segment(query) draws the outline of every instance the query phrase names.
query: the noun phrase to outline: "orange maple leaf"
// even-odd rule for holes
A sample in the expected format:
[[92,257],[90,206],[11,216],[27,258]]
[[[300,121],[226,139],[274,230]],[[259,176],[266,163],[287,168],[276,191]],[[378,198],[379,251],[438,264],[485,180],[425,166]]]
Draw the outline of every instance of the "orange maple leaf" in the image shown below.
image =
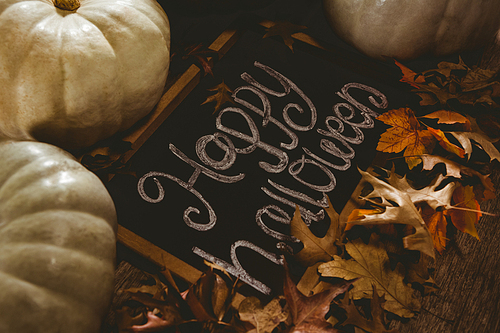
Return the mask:
[[400,80],[400,82],[408,83],[409,84],[416,88],[420,88],[419,87],[418,83],[425,83],[425,78],[423,75],[419,75],[415,72],[410,69],[397,61],[393,59],[395,63],[400,69],[402,72],[403,76]]
[[426,128],[438,141],[441,147],[442,147],[446,150],[462,158],[464,158],[465,154],[465,150],[455,145],[449,141],[444,132],[438,129],[437,130],[430,127]]
[[450,216],[451,220],[457,229],[473,236],[479,240],[479,236],[475,227],[475,225],[479,220],[482,215],[478,201],[475,199],[475,195],[472,186],[465,186],[460,185],[454,190],[453,197],[454,208],[446,211],[446,214]]
[[411,108],[398,108],[400,109],[391,110],[381,115],[377,119],[391,126],[381,135],[376,149],[382,152],[395,153],[404,152],[405,159],[410,169],[421,163],[421,159],[417,156],[431,153],[435,145],[435,139],[432,133],[427,130],[422,129]]
[[428,229],[432,236],[433,242],[435,248],[441,255],[444,250],[449,240],[446,236],[447,230],[447,223],[446,216],[444,211],[437,211],[427,205],[420,205],[420,211],[421,215],[426,224]]

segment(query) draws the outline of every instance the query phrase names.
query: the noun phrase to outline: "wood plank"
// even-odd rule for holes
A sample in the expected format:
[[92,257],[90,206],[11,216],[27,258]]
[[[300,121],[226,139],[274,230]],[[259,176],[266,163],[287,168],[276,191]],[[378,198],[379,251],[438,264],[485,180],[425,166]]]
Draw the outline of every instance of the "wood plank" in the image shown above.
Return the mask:
[[[393,322],[392,327],[399,329],[401,333],[427,332],[454,333],[485,333],[500,332],[500,249],[499,245],[500,235],[500,229],[499,218],[494,216],[483,216],[476,226],[480,237],[480,241],[469,235],[461,232],[457,233],[455,238],[451,241],[443,255],[437,257],[432,266],[435,270],[433,275],[440,289],[435,296],[425,297],[422,301],[423,311],[407,323]],[[487,212],[496,213],[500,212],[500,192],[498,188],[500,180],[500,170],[495,170],[492,179],[497,188],[496,198],[483,204],[480,208]]]

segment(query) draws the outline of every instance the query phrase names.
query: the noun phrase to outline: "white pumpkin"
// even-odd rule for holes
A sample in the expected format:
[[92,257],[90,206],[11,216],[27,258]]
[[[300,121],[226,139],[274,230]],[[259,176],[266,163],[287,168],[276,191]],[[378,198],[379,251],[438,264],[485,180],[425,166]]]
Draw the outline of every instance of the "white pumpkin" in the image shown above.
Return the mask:
[[65,151],[46,143],[2,141],[0,145],[0,333],[84,333],[99,332],[101,322],[109,309],[114,283],[116,215],[114,204],[105,187],[95,175],[87,170]]
[[19,140],[35,140],[48,142],[66,148],[86,147],[117,132],[128,128],[151,111],[162,95],[169,67],[170,29],[167,16],[156,0],[79,0],[54,0],[59,8],[49,0],[0,0],[0,131],[4,136]]
[[496,0],[323,0],[324,6],[324,11],[330,25],[337,35],[362,52],[374,58],[392,57],[402,60],[415,58],[428,53],[440,56],[477,48],[490,41],[500,27],[500,1]]

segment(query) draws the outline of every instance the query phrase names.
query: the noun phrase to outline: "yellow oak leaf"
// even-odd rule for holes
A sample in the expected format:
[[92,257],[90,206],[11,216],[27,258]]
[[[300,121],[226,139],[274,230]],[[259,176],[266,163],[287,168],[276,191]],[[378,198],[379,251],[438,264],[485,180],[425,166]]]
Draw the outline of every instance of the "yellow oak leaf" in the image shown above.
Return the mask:
[[279,297],[275,298],[269,302],[266,306],[262,306],[261,301],[257,298],[253,296],[248,296],[240,304],[238,308],[239,316],[241,320],[252,324],[255,328],[246,333],[270,333],[282,322],[286,321],[289,317],[290,313],[284,309],[280,303],[281,298]]
[[408,318],[413,316],[415,312],[420,311],[420,304],[414,293],[413,289],[403,281],[405,275],[405,271],[402,264],[398,263],[395,269],[391,270],[389,261],[389,257],[384,247],[377,234],[373,233],[368,244],[366,244],[360,239],[349,241],[346,245],[346,250],[353,259],[345,260],[336,255],[332,261],[320,265],[318,269],[319,273],[325,277],[336,277],[348,280],[357,279],[353,284],[353,288],[350,292],[354,300],[373,297],[373,285],[375,285],[378,295],[380,296],[384,295],[386,301],[381,305],[384,309],[400,316]]
[[315,236],[301,218],[298,206],[290,223],[290,232],[292,236],[300,240],[304,246],[299,252],[294,255],[295,259],[307,267],[311,266],[316,263],[322,261],[330,261],[335,254],[337,254],[335,243],[339,236],[339,216],[332,206],[330,200],[328,199],[329,207],[325,209],[330,219],[330,225],[326,235],[322,238]]
[[381,115],[377,119],[390,126],[381,136],[376,149],[381,152],[394,153],[404,152],[405,159],[410,169],[418,165],[421,161],[418,155],[431,153],[435,145],[435,139],[431,132],[421,128],[421,127],[413,112],[410,108],[398,108],[400,109],[391,110]]

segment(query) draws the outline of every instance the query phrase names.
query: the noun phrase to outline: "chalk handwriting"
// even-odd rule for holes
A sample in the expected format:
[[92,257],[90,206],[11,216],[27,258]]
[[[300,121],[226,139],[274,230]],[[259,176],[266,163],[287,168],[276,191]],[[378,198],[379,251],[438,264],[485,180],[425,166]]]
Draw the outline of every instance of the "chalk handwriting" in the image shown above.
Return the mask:
[[[274,191],[264,186],[260,187],[264,194],[277,202],[265,205],[256,212],[255,222],[264,233],[278,241],[277,247],[283,247],[284,242],[299,242],[296,238],[273,229],[268,226],[262,217],[266,216],[266,222],[274,221],[285,225],[290,223],[291,217],[279,204],[283,204],[293,209],[297,206],[306,225],[321,221],[325,218],[325,208],[329,205],[326,194],[336,188],[336,173],[350,169],[355,155],[355,149],[351,146],[361,144],[365,138],[362,129],[374,128],[374,118],[380,115],[371,108],[386,109],[389,104],[384,94],[372,87],[359,83],[347,83],[336,94],[345,100],[332,106],[332,113],[324,118],[324,128],[316,128],[318,117],[316,107],[308,96],[290,79],[272,68],[256,61],[253,66],[262,70],[282,86],[283,91],[276,91],[259,82],[246,72],[240,76],[246,84],[234,89],[233,100],[242,107],[229,106],[220,111],[215,120],[216,133],[201,136],[194,147],[197,156],[203,165],[191,159],[172,144],[169,147],[173,154],[192,167],[194,171],[188,181],[184,181],[170,174],[162,172],[149,172],[140,178],[137,186],[140,196],[149,203],[156,204],[164,199],[165,191],[158,177],[169,179],[194,195],[200,200],[208,211],[209,219],[208,223],[196,223],[189,218],[190,213],[201,214],[197,208],[189,207],[184,211],[184,221],[190,227],[199,231],[211,230],[217,224],[217,215],[207,200],[194,187],[199,176],[203,174],[217,182],[229,184],[240,182],[246,175],[241,173],[229,177],[212,170],[224,171],[232,168],[239,154],[248,155],[257,149],[261,149],[276,159],[275,164],[265,161],[259,161],[258,165],[271,175],[286,172],[297,185],[304,186],[316,194],[312,196],[280,184],[270,179],[266,180]],[[264,294],[271,294],[270,288],[250,275],[239,261],[237,251],[238,247],[244,247],[256,252],[266,259],[278,265],[284,264],[282,256],[264,249],[246,240],[238,240],[231,245],[230,252],[231,264],[195,246],[192,249],[193,253],[222,267]],[[288,137],[289,142],[279,142],[279,148],[262,141],[258,126],[246,109],[263,118],[260,126],[265,127],[271,124]],[[268,96],[283,98],[300,98],[300,103],[288,102],[280,113],[283,123],[273,113],[272,106]],[[314,130],[319,134],[319,145],[315,147],[300,146],[299,137],[295,131],[302,132]],[[247,133],[230,127],[224,120],[229,113],[241,118],[248,128]],[[324,175],[325,183],[316,185],[302,176],[305,166],[316,169],[315,174]],[[222,159],[216,160],[210,157],[205,148],[211,142],[224,152]],[[307,105],[308,124],[304,125],[297,124],[293,119],[293,114],[306,112],[301,105]],[[372,106],[364,105],[350,94],[356,90],[371,94],[367,97]],[[152,197],[146,193],[145,182],[151,177],[157,188],[158,197]],[[290,163],[287,152],[298,148],[303,152],[302,157]],[[242,96],[243,91],[257,96],[261,105],[254,105]],[[244,147],[236,147],[230,137],[236,138],[248,144]],[[313,211],[305,207],[305,205],[316,207]],[[346,127],[349,126],[350,136]]]

